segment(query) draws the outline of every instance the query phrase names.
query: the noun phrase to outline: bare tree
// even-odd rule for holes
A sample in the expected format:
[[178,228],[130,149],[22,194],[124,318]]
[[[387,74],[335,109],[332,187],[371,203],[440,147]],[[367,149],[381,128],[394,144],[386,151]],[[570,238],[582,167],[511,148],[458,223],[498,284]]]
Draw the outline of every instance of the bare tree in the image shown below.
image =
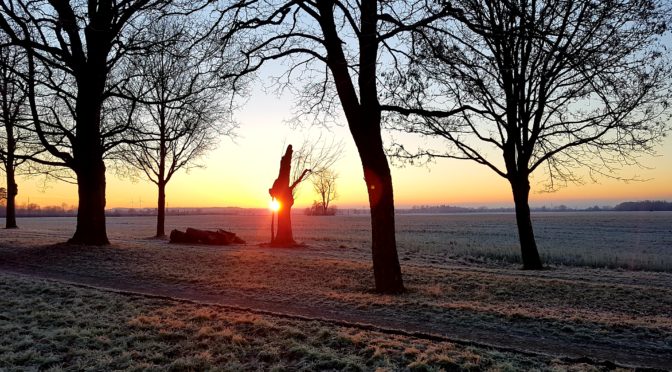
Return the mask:
[[144,56],[140,56],[131,61],[129,68],[136,81],[136,96],[134,112],[125,114],[133,117],[133,127],[128,133],[130,143],[120,147],[116,154],[125,166],[135,168],[158,187],[156,238],[165,236],[165,224],[166,186],[176,172],[198,166],[197,160],[217,145],[220,136],[230,135],[235,126],[231,118],[232,103],[234,91],[225,85],[218,79],[223,67],[215,56],[216,49],[205,42],[196,45],[192,42],[197,35],[186,25],[175,21],[159,20],[150,27],[148,40],[152,40],[154,45]]
[[446,139],[448,144],[445,148],[408,150],[402,144],[393,151],[401,158],[438,157],[472,160],[489,168],[509,182],[513,194],[524,269],[540,269],[542,265],[535,241],[529,209],[530,175],[540,169],[546,170],[546,188],[552,190],[569,182],[582,180],[578,169],[587,169],[590,177],[597,175],[613,176],[614,169],[625,164],[635,164],[642,153],[653,153],[655,146],[669,127],[670,64],[658,40],[665,31],[669,13],[669,4],[655,0],[577,1],[547,0],[542,1],[462,0],[452,4],[461,10],[431,30],[416,30],[412,41],[414,48],[408,75],[395,77],[392,85],[400,88],[394,93],[396,100],[413,104],[410,109],[396,111],[407,116],[397,121],[396,128],[402,131]]
[[139,37],[140,31],[152,23],[159,14],[183,14],[189,11],[194,11],[207,2],[175,2],[167,0],[149,0],[113,1],[93,0],[83,3],[64,0],[13,0],[0,2],[0,28],[14,44],[25,48],[28,61],[27,78],[32,119],[35,129],[48,156],[35,160],[47,165],[65,167],[73,171],[77,180],[79,201],[76,231],[70,243],[100,245],[109,243],[105,226],[106,185],[104,156],[109,150],[126,141],[123,135],[129,123],[123,122],[113,126],[104,126],[102,110],[108,98],[121,94],[124,81],[114,79],[115,71],[121,62],[143,52],[149,43]]
[[0,122],[2,122],[3,130],[0,134],[0,165],[6,174],[6,228],[17,228],[16,217],[16,196],[18,192],[18,186],[16,182],[17,169],[29,159],[43,151],[34,134],[25,128],[28,126],[30,116],[27,95],[27,85],[24,79],[26,64],[25,54],[21,48],[9,45],[6,37],[0,37],[1,42],[0,51]]
[[378,292],[399,293],[403,291],[403,283],[396,246],[393,190],[390,168],[384,149],[381,128],[382,108],[379,97],[381,74],[378,68],[384,52],[386,58],[393,63],[399,34],[428,24],[443,15],[433,14],[425,18],[424,0],[411,1],[343,0],[252,1],[247,12],[248,20],[239,22],[239,29],[262,29],[255,36],[255,46],[247,50],[251,70],[257,69],[266,61],[289,57],[292,66],[284,77],[290,86],[297,76],[309,79],[305,103],[306,112],[330,112],[340,106],[360,156],[370,206],[372,233],[372,253],[375,287]]
[[19,48],[6,45],[0,48],[0,92],[1,118],[4,129],[2,140],[2,147],[0,151],[0,159],[6,175],[7,188],[5,192],[6,204],[6,228],[17,228],[15,202],[18,189],[15,178],[15,171],[23,160],[16,158],[16,148],[23,132],[18,129],[19,122],[24,119],[27,103],[26,90],[22,80],[15,72],[14,68],[22,64]]
[[294,204],[296,193],[300,184],[313,174],[321,174],[331,167],[340,158],[342,151],[342,144],[333,142],[324,145],[319,139],[315,141],[306,140],[300,148],[295,152],[290,143],[281,159],[279,172],[278,176],[269,192],[270,196],[279,203],[277,231],[271,242],[271,246],[291,246],[296,245],[293,235],[291,220],[291,209]]
[[336,185],[336,180],[338,176],[332,169],[325,169],[324,171],[314,175],[311,179],[313,189],[320,198],[320,200],[315,203],[318,209],[315,214],[320,215],[328,215],[329,211],[330,203],[337,198]]

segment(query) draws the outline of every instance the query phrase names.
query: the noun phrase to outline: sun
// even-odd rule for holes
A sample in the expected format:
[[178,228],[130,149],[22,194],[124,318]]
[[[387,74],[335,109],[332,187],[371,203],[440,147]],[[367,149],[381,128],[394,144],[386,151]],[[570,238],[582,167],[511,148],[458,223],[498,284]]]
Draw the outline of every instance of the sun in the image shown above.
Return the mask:
[[274,199],[270,202],[269,203],[269,209],[272,211],[277,212],[280,208],[280,203],[275,199]]

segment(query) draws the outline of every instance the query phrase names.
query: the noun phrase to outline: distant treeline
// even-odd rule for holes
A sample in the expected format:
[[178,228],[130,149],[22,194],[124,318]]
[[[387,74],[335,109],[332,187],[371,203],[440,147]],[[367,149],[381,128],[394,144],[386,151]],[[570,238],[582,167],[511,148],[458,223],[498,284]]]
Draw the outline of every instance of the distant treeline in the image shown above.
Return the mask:
[[[166,209],[166,214],[170,216],[193,215],[258,215],[269,214],[268,210],[261,208],[248,208],[226,207],[218,208],[170,208]],[[60,206],[40,206],[33,203],[17,206],[16,211],[17,217],[69,217],[78,215],[76,206],[68,206],[64,204]],[[131,216],[156,216],[157,212],[156,208],[114,208],[106,210],[106,216],[112,217]],[[6,210],[4,205],[0,205],[0,218],[6,217]]]
[[[615,206],[593,206],[585,208],[573,208],[562,205],[549,207],[545,206],[530,209],[534,212],[560,212],[583,211],[672,211],[672,202],[662,201],[655,201],[645,200],[647,201],[627,202],[621,203]],[[429,206],[431,205],[424,205],[422,206],[414,206],[410,209],[397,210],[397,214],[430,213],[510,213],[515,212],[515,208],[492,208],[484,207],[472,208],[447,205]]]
[[[534,212],[560,212],[583,211],[672,211],[672,202],[646,200],[634,202],[624,202],[614,206],[594,206],[586,208],[572,208],[562,205],[550,207],[544,206],[530,209]],[[165,213],[169,216],[202,215],[269,215],[269,210],[262,208],[216,207],[210,208],[167,208]],[[514,208],[494,208],[482,207],[474,208],[445,205],[432,206],[428,205],[414,206],[409,209],[397,209],[396,214],[430,214],[453,213],[511,213],[515,212]],[[58,206],[42,206],[32,203],[17,206],[17,217],[69,217],[77,215],[77,207],[64,205]],[[157,214],[156,208],[115,208],[106,210],[106,215],[110,217],[133,216],[153,216]],[[350,208],[338,209],[334,208],[332,213],[340,215],[351,215],[368,214],[368,208]],[[5,217],[6,213],[4,206],[0,206],[0,218]]]
[[615,211],[672,211],[672,202],[662,201],[658,201],[644,200],[646,201],[630,202],[626,202],[618,204],[614,208]]
[[[41,206],[34,203],[28,203],[30,204],[17,205],[16,212],[17,217],[61,217],[76,216],[77,212],[77,208],[74,206],[70,206],[63,204],[60,206]],[[3,204],[0,208],[0,217],[6,217],[6,209]]]

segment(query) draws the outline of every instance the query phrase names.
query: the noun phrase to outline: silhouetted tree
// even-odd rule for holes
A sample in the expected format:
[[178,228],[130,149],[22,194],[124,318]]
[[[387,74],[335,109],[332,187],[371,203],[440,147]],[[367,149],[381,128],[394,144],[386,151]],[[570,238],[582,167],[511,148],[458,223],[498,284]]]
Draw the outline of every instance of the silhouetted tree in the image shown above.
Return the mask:
[[294,190],[310,171],[310,169],[303,169],[298,179],[291,183],[290,179],[293,151],[291,143],[287,148],[285,153],[282,157],[280,163],[280,167],[278,176],[269,190],[269,193],[272,198],[278,201],[279,205],[277,231],[271,242],[272,246],[291,246],[296,244],[293,238],[293,233],[291,225],[291,209],[294,203]]
[[8,45],[0,47],[0,92],[1,118],[4,129],[0,154],[0,159],[6,175],[7,188],[5,192],[6,204],[6,228],[17,228],[15,202],[18,189],[15,178],[15,170],[23,160],[16,158],[16,147],[20,139],[19,122],[24,119],[27,103],[26,90],[22,80],[13,69],[24,64],[19,48]]
[[[161,14],[179,16],[199,9],[205,2],[176,2],[168,0],[140,0],[118,1],[91,0],[84,3],[61,0],[13,0],[0,2],[0,29],[9,36],[13,43],[25,48],[28,61],[27,79],[29,90],[29,98],[35,129],[49,156],[37,160],[44,164],[66,167],[73,171],[77,180],[79,200],[76,231],[70,243],[100,245],[109,243],[105,225],[106,185],[104,155],[118,144],[128,141],[123,135],[129,125],[127,121],[107,126],[103,120],[103,110],[109,98],[122,94],[124,81],[116,78],[119,65],[135,54],[141,54],[150,44],[138,35]],[[201,17],[200,22],[204,23],[208,20]]]
[[297,187],[312,174],[320,174],[333,165],[341,155],[342,149],[340,143],[321,144],[319,139],[315,141],[305,141],[298,151],[294,152],[292,145],[288,145],[284,154],[281,159],[279,172],[278,176],[269,192],[270,196],[279,202],[277,231],[271,242],[272,246],[291,246],[297,244],[294,240],[291,221],[291,209],[294,204]]
[[327,169],[322,172],[316,174],[310,179],[314,190],[320,199],[317,203],[319,207],[316,214],[321,215],[327,215],[329,211],[330,203],[337,198],[336,185],[337,174],[330,169]]
[[[294,62],[285,77],[290,84],[295,74],[314,81],[308,84],[304,102],[309,114],[332,113],[339,105],[343,112],[360,157],[369,199],[372,231],[372,255],[376,291],[387,293],[403,292],[403,283],[396,246],[393,190],[390,169],[383,145],[381,130],[382,109],[379,99],[379,82],[382,76],[377,66],[384,50],[389,61],[393,62],[399,34],[429,24],[441,15],[434,14],[428,17],[422,5],[426,1],[387,1],[367,0],[355,1],[323,0],[317,1],[300,0],[296,1],[252,1],[254,12],[248,7],[248,20],[239,22],[239,28],[262,28],[255,36],[255,46],[246,53],[250,60],[251,70],[255,70],[266,61],[287,57]],[[308,77],[312,71],[319,74]]]
[[0,165],[5,172],[6,178],[6,228],[16,228],[16,196],[18,192],[18,186],[16,182],[16,176],[17,168],[32,157],[40,153],[42,149],[35,143],[36,139],[33,133],[26,129],[30,116],[27,96],[28,92],[26,83],[24,79],[27,65],[25,55],[20,47],[9,45],[6,37],[0,36],[0,120],[3,126],[3,130],[0,134]]
[[226,66],[216,63],[216,49],[205,41],[195,45],[193,40],[199,36],[187,26],[173,20],[159,20],[149,27],[147,39],[155,44],[145,54],[130,61],[129,71],[135,78],[136,101],[133,114],[133,127],[128,133],[130,144],[121,146],[117,153],[125,165],[136,169],[157,186],[158,192],[156,237],[165,237],[165,224],[166,186],[176,172],[183,169],[187,170],[198,165],[196,161],[215,146],[221,136],[229,135],[234,127],[230,115],[233,90],[224,85],[218,77]]
[[640,153],[651,153],[667,128],[670,68],[658,39],[665,31],[669,13],[669,5],[657,0],[575,1],[553,0],[536,1],[460,0],[452,3],[461,10],[431,30],[416,30],[411,41],[414,46],[407,75],[395,77],[391,85],[399,88],[394,94],[398,101],[413,104],[410,109],[396,111],[409,116],[398,121],[396,128],[402,131],[446,139],[449,145],[442,149],[407,150],[402,144],[396,147],[395,155],[407,159],[440,157],[471,160],[486,166],[508,181],[512,189],[524,269],[538,269],[542,267],[534,236],[529,208],[530,176],[541,167],[545,169],[550,191],[567,182],[581,180],[576,169],[587,168],[592,178],[595,174],[611,176],[616,166],[636,163]]

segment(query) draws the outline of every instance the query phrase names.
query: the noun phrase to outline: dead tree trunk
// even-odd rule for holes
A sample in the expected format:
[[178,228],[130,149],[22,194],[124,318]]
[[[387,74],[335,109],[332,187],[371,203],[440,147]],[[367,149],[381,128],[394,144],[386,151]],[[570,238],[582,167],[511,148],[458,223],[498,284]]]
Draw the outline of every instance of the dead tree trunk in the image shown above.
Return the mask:
[[277,230],[276,234],[271,241],[271,245],[276,246],[282,246],[295,245],[296,243],[293,238],[291,222],[291,208],[294,203],[293,188],[290,184],[291,165],[293,149],[289,144],[284,155],[281,159],[278,178],[274,182],[272,188],[268,190],[271,197],[277,200],[279,204]]

